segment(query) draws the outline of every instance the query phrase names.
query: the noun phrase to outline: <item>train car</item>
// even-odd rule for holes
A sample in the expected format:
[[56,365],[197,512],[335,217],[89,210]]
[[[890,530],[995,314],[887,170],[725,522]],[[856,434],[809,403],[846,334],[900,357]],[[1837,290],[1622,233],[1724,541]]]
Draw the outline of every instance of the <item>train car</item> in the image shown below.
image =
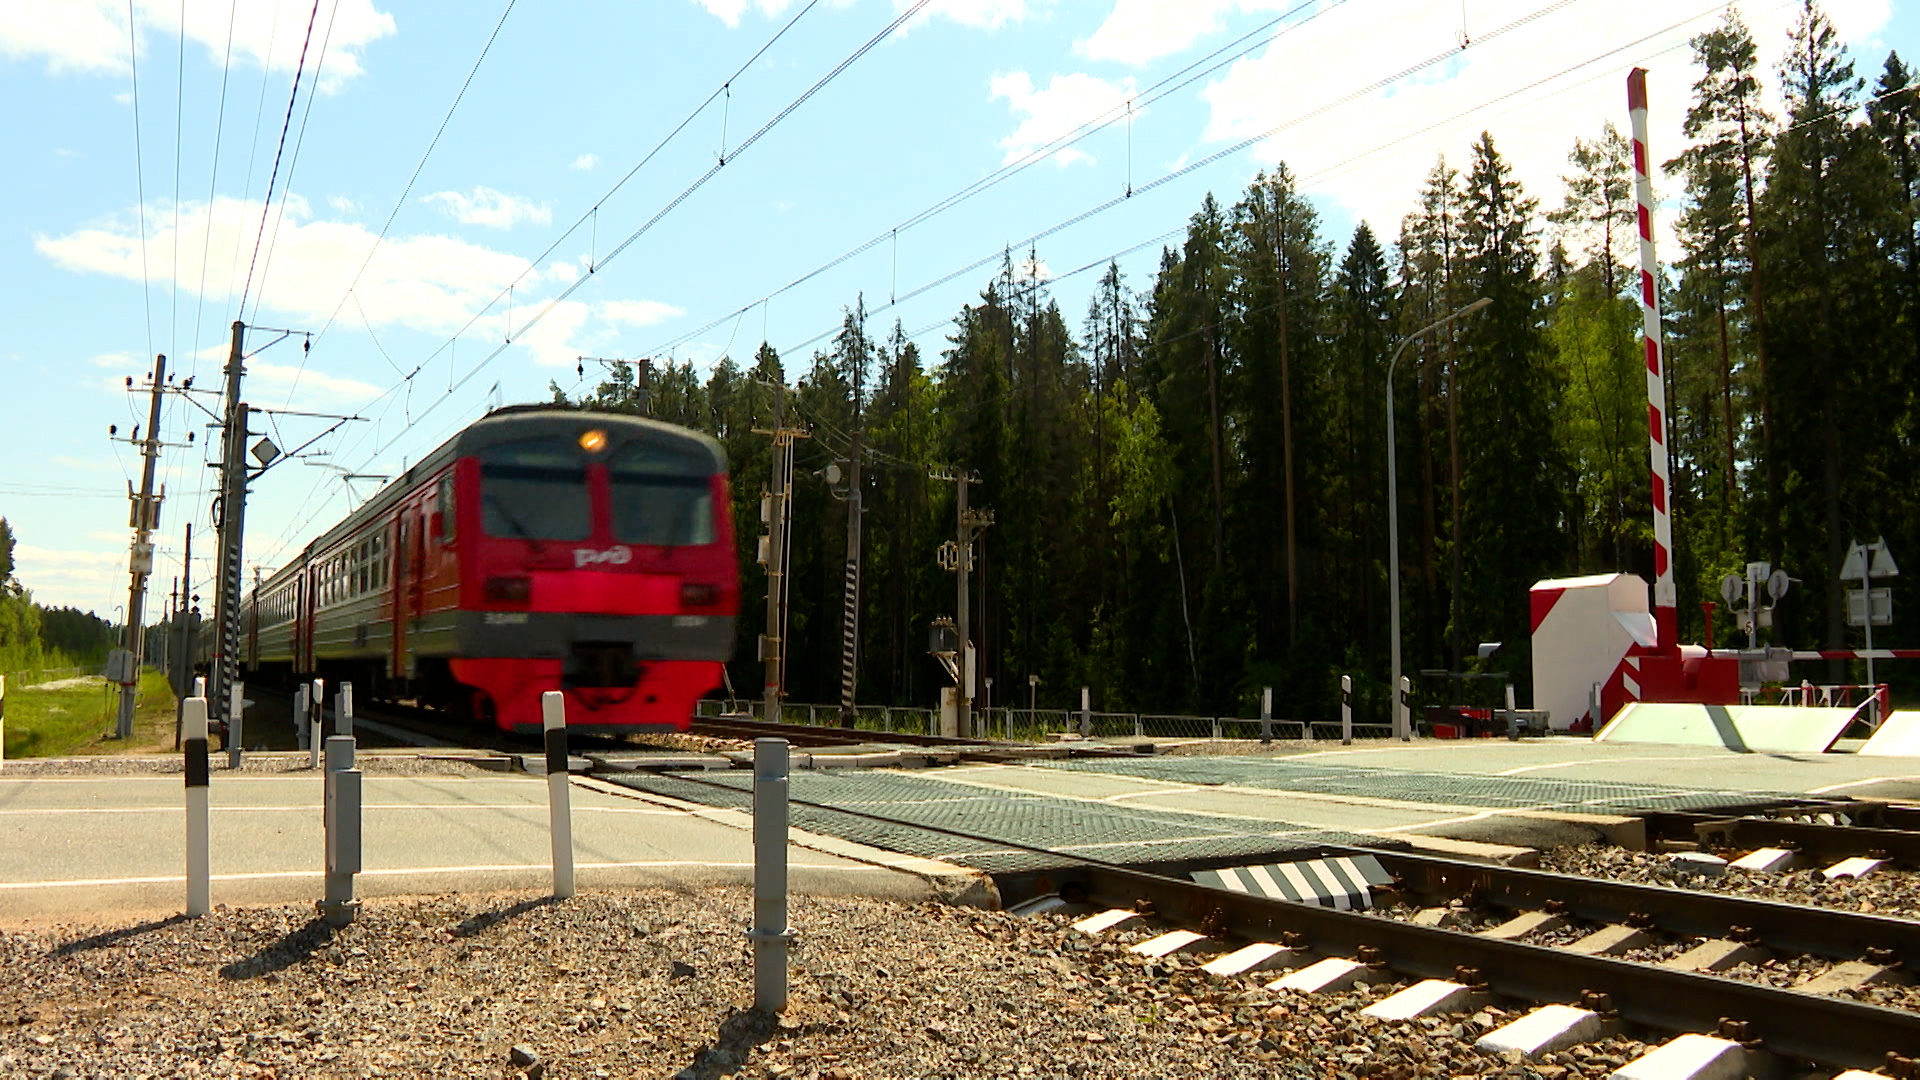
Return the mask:
[[557,689],[567,694],[569,727],[594,732],[686,730],[699,696],[722,683],[722,666],[731,654],[739,595],[724,451],[714,439],[688,429],[638,417],[545,405],[500,408],[460,432],[254,588],[242,609],[242,668],[247,677],[287,683],[309,676],[352,681],[362,698],[411,699],[456,710],[480,724],[522,734],[539,730],[541,693]]

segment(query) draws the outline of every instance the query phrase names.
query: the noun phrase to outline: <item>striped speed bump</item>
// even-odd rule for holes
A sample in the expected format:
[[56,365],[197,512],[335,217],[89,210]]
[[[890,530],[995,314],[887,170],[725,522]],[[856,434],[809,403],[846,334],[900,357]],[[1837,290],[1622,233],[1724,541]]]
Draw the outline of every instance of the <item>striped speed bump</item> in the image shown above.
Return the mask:
[[1340,910],[1366,910],[1373,907],[1373,890],[1391,885],[1393,879],[1375,858],[1362,855],[1226,868],[1193,872],[1191,877],[1201,884],[1269,898],[1308,903]]

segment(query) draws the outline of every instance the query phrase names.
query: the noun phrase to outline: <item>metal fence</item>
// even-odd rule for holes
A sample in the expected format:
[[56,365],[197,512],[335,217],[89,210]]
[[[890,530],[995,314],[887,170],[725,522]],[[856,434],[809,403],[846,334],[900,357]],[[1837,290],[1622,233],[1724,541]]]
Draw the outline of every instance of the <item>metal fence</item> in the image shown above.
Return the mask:
[[[1040,743],[1083,735],[1094,738],[1261,740],[1264,728],[1275,741],[1339,741],[1342,727],[1338,720],[1292,720],[1162,714],[995,707],[975,710],[981,738]],[[879,733],[938,734],[938,710],[908,707],[858,706],[854,729]],[[781,720],[788,723],[836,727],[841,723],[840,705],[784,703],[781,708]],[[698,703],[696,716],[748,715],[759,718],[763,707],[758,700],[704,700]],[[1388,739],[1393,734],[1390,723],[1353,723],[1354,739]]]

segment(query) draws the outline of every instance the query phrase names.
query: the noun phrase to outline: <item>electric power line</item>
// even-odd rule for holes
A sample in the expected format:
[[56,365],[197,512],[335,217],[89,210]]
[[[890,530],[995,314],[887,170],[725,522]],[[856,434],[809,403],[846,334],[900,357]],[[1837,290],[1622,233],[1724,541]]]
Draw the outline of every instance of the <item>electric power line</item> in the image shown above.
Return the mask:
[[236,312],[236,319],[244,316],[254,270],[257,265],[261,243],[265,235],[267,215],[271,208],[273,191],[300,86],[300,81],[320,1],[314,0],[306,33],[296,68],[289,100],[263,205],[261,221],[240,302]]

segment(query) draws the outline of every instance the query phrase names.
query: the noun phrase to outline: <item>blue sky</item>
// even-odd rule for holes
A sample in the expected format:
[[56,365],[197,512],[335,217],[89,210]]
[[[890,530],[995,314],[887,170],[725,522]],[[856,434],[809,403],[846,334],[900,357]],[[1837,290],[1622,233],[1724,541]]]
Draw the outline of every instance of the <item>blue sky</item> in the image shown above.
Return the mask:
[[[574,387],[578,357],[748,358],[764,337],[796,365],[861,294],[881,334],[898,318],[930,354],[942,347],[946,322],[986,284],[987,268],[925,287],[1134,189],[1138,194],[1040,241],[1037,256],[1072,324],[1080,320],[1097,266],[1117,254],[1132,286],[1148,282],[1163,235],[1179,228],[1209,190],[1230,203],[1257,172],[1285,159],[1322,212],[1326,237],[1341,246],[1361,219],[1390,241],[1437,155],[1459,162],[1484,127],[1544,207],[1556,206],[1571,140],[1626,122],[1624,76],[1635,63],[1651,69],[1653,155],[1672,156],[1694,77],[1684,40],[1721,18],[1715,4],[1635,0],[934,0],[889,34],[913,0],[589,0],[565,5],[304,0],[12,0],[0,4],[0,88],[9,166],[0,172],[0,372],[0,510],[18,537],[16,573],[40,601],[112,613],[126,595],[126,483],[139,477],[138,453],[106,432],[145,422],[146,398],[127,393],[160,353],[197,388],[217,386],[233,320],[300,332],[282,342],[255,331],[244,398],[256,406],[364,416],[312,445],[328,457],[279,464],[258,481],[248,512],[247,561],[275,567],[378,485],[340,474],[396,474],[495,403],[544,398],[549,379]],[[167,502],[153,585],[162,595],[181,571],[181,526],[210,541],[206,414],[170,397],[163,436],[196,444],[163,455]],[[1826,7],[1870,82],[1889,47],[1920,54],[1914,15],[1883,0],[1832,0]],[[1772,70],[1796,5],[1748,1],[1740,6]],[[284,450],[319,436],[330,421],[284,415],[259,424]],[[877,35],[880,41],[742,152],[739,145]],[[199,542],[193,579],[211,604],[211,543]],[[307,56],[284,147],[279,138],[303,44]],[[922,213],[990,177],[996,183],[930,217]],[[874,246],[791,289],[788,284],[872,240]],[[1047,143],[1087,122],[1107,123],[1071,145]],[[724,157],[726,165],[678,205],[666,208]]]

